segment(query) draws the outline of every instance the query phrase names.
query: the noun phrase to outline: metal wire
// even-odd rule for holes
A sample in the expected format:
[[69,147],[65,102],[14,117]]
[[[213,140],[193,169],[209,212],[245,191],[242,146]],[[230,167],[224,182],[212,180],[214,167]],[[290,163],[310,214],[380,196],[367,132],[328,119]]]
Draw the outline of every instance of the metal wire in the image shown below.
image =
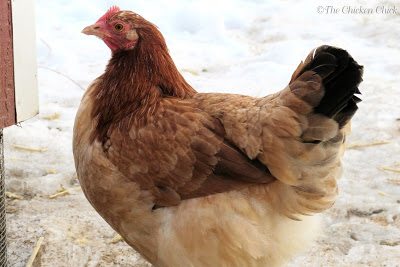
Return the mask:
[[2,267],[6,267],[7,265],[7,259],[6,236],[6,221],[5,200],[5,186],[4,163],[4,158],[3,135],[3,131],[0,127],[0,266]]

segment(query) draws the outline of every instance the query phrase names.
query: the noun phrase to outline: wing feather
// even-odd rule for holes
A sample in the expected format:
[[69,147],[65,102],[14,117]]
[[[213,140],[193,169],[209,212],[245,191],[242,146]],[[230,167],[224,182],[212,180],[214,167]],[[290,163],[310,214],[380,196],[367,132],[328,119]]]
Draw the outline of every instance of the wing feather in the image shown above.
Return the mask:
[[240,189],[255,183],[269,183],[275,179],[265,166],[256,160],[252,160],[234,145],[224,139],[225,131],[220,121],[194,106],[193,102],[175,99],[165,99],[151,122],[139,128],[134,125],[128,133],[115,128],[110,134],[108,144],[111,144],[106,152],[109,159],[127,178],[139,184],[142,189],[150,191],[154,198],[155,207],[173,206],[179,204],[182,199],[189,199],[227,191]]

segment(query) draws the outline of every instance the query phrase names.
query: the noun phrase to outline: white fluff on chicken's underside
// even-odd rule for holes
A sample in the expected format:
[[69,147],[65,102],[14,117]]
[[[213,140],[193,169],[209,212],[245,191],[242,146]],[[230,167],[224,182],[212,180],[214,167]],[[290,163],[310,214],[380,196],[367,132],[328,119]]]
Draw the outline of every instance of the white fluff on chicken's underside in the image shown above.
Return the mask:
[[337,192],[336,179],[340,174],[340,161],[347,125],[357,108],[357,87],[361,80],[362,69],[346,51],[325,45],[313,51],[294,73],[288,87],[276,94],[261,98],[224,94],[198,94],[181,76],[170,57],[163,37],[155,26],[135,13],[113,7],[94,24],[85,28],[82,32],[102,38],[113,54],[105,73],[96,80],[85,94],[76,118],[74,133],[74,153],[77,172],[84,193],[93,206],[113,228],[123,236],[125,240],[155,266],[278,266],[292,257],[315,236],[315,218],[303,216],[324,211],[333,204]]

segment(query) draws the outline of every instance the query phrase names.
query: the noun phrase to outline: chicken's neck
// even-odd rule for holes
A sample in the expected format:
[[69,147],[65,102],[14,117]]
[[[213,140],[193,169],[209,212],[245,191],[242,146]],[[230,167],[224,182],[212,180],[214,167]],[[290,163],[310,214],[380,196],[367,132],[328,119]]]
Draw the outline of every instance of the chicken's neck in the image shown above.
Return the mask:
[[123,51],[114,53],[108,65],[104,74],[99,78],[99,82],[92,94],[95,100],[94,109],[91,116],[97,121],[97,128],[93,138],[103,141],[107,139],[107,133],[110,128],[115,126],[127,128],[132,127],[132,123],[145,124],[157,109],[162,98],[167,97],[187,98],[193,96],[196,92],[185,80],[177,69],[165,45],[161,44],[146,45],[139,42],[135,49],[128,51]]

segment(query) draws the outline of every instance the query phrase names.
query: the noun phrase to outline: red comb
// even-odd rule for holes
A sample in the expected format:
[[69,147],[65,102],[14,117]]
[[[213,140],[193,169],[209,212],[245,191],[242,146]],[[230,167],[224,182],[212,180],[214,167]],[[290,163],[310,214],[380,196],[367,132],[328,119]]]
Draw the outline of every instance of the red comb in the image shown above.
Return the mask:
[[120,8],[117,6],[111,6],[107,12],[101,17],[99,19],[97,22],[102,21],[107,21],[109,19],[115,14],[120,11]]

